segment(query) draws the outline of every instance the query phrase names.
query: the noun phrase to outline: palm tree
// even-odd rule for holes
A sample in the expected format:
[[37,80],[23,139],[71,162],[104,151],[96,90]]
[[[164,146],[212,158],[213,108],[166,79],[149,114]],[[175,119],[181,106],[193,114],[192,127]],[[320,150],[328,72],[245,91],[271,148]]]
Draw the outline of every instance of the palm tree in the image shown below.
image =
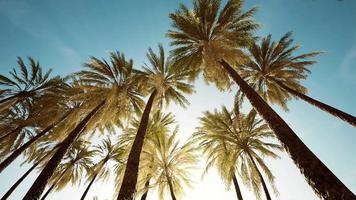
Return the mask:
[[[164,113],[157,110],[152,116],[151,114],[148,124],[146,132],[145,141],[146,141],[143,146],[143,152],[153,150],[152,142],[146,142],[153,140],[156,134],[168,134],[173,124],[177,123],[176,122],[173,115],[170,113]],[[143,193],[140,200],[146,200],[148,193],[148,191],[151,187],[150,180],[154,174],[150,169],[152,168],[151,164],[146,165],[141,162],[141,160],[148,158],[142,158],[146,155],[141,153],[140,159],[140,164],[139,168],[138,181],[136,188],[138,189],[137,193]],[[126,145],[126,149],[129,151],[135,139],[136,134],[140,124],[139,118],[135,118],[131,123],[131,126],[124,129],[122,135],[120,135],[120,140]],[[117,179],[116,183],[118,187],[122,181],[122,174],[123,168],[119,168],[117,172]],[[151,158],[151,163],[155,161]]]
[[74,88],[80,88],[79,92],[71,97],[73,101],[80,101],[80,108],[76,116],[73,120],[77,122],[80,116],[84,116],[70,132],[63,141],[61,145],[41,173],[25,196],[25,199],[38,199],[43,191],[48,180],[52,175],[62,159],[65,153],[74,141],[83,133],[94,133],[95,129],[102,127],[110,122],[118,124],[121,118],[126,118],[132,114],[132,110],[139,112],[140,108],[143,103],[136,83],[136,79],[132,70],[132,61],[126,61],[124,55],[117,52],[110,54],[111,58],[110,65],[104,60],[102,61],[92,56],[90,62],[83,64],[90,70],[84,70],[72,76],[74,80],[72,84]]
[[300,80],[306,79],[309,72],[308,67],[317,61],[308,60],[321,52],[313,52],[294,56],[293,53],[299,49],[298,45],[291,46],[292,42],[291,36],[291,32],[287,32],[278,42],[271,42],[271,34],[261,40],[260,44],[253,43],[249,49],[250,57],[251,57],[249,62],[239,68],[239,71],[241,75],[266,101],[280,105],[287,110],[286,101],[294,97],[299,98],[349,123],[354,126],[356,126],[356,117],[314,99],[306,95],[307,89],[300,82]]
[[95,145],[95,150],[98,155],[99,155],[100,159],[95,165],[91,166],[91,169],[88,178],[90,181],[83,194],[80,200],[84,200],[92,185],[95,181],[95,180],[104,179],[108,178],[110,175],[110,169],[111,165],[109,163],[110,161],[114,161],[118,164],[122,164],[124,163],[124,159],[123,157],[124,153],[124,149],[120,144],[120,143],[113,144],[113,143],[110,138],[105,138],[100,145],[96,146]]
[[61,78],[58,76],[51,78],[49,78],[51,71],[50,70],[43,74],[40,64],[30,57],[29,58],[30,67],[27,67],[22,59],[19,56],[17,61],[20,71],[19,73],[14,69],[10,72],[11,78],[6,76],[0,75],[0,86],[4,86],[6,88],[1,91],[1,95],[2,99],[0,101],[0,113],[18,103],[28,99],[37,95],[44,95],[50,93],[55,93],[62,90],[61,86],[63,82]]
[[204,76],[206,81],[215,83],[219,89],[227,89],[231,84],[230,78],[236,83],[255,109],[263,118],[274,132],[285,149],[307,180],[318,196],[325,198],[339,198],[340,194],[345,198],[354,198],[354,194],[336,177],[300,139],[288,125],[241,77],[233,66],[239,66],[248,60],[241,49],[248,46],[253,39],[251,34],[257,27],[252,18],[255,8],[246,12],[242,12],[242,0],[229,0],[225,6],[220,10],[220,0],[195,0],[193,3],[193,10],[188,9],[185,5],[181,5],[179,10],[174,13],[170,14],[174,30],[168,31],[167,36],[173,40],[171,44],[177,47],[172,51],[175,58],[181,62],[190,64],[190,68],[197,72],[192,74],[192,78],[198,77],[199,72],[203,70]]
[[131,200],[134,198],[138,174],[140,156],[144,141],[150,114],[153,105],[160,105],[164,102],[168,105],[172,100],[184,107],[189,101],[183,96],[183,93],[189,94],[193,92],[192,85],[184,82],[189,74],[189,71],[178,67],[170,59],[166,59],[162,45],[159,45],[159,56],[150,48],[147,55],[151,68],[147,65],[143,67],[143,71],[138,71],[140,77],[144,80],[145,88],[150,94],[150,95],[145,107],[136,136],[129,154],[125,171],[119,194],[117,199],[120,200],[124,199]]
[[96,152],[89,147],[87,141],[77,140],[73,145],[67,153],[64,158],[62,163],[58,167],[56,171],[49,181],[51,185],[47,191],[40,200],[44,200],[53,189],[58,191],[62,189],[69,183],[73,185],[79,183],[85,172],[89,170],[92,164],[92,159]]
[[176,138],[178,128],[176,127],[170,135],[160,132],[155,132],[152,138],[146,142],[150,144],[143,150],[141,159],[142,165],[141,169],[152,176],[146,176],[146,182],[153,182],[151,187],[158,187],[159,199],[163,199],[165,192],[168,192],[173,200],[176,200],[178,196],[180,196],[183,191],[183,184],[191,187],[190,172],[194,167],[197,162],[197,160],[194,149],[191,144],[180,145]]
[[193,136],[193,141],[198,142],[199,146],[207,156],[208,160],[205,172],[207,172],[212,166],[216,166],[223,181],[229,187],[233,181],[238,200],[242,200],[242,196],[237,179],[238,169],[242,175],[242,179],[246,185],[252,186],[257,197],[260,197],[260,189],[262,185],[267,199],[271,199],[267,186],[261,172],[256,163],[256,161],[266,175],[274,189],[274,177],[259,155],[268,156],[275,158],[279,157],[272,151],[283,149],[280,145],[267,141],[265,139],[273,139],[274,135],[270,130],[267,124],[256,117],[256,113],[253,109],[246,115],[241,113],[237,102],[233,112],[229,112],[224,105],[221,111],[216,110],[212,113],[208,111],[204,113],[204,117],[200,118],[201,125]]

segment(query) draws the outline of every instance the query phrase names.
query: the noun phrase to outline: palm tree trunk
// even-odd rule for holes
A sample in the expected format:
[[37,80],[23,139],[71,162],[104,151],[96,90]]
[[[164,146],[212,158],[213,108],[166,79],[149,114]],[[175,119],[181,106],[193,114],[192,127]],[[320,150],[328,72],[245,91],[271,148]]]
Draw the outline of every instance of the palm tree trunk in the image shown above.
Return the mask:
[[18,179],[15,183],[5,194],[1,199],[2,200],[6,200],[18,186],[35,168],[39,165],[44,158],[42,158],[42,159],[38,161],[28,170],[27,170],[25,174],[20,177],[20,179]]
[[234,174],[232,178],[233,178],[233,181],[237,197],[238,200],[243,200],[242,194],[240,188],[236,177],[235,174]]
[[127,162],[123,180],[119,193],[117,200],[134,200],[135,193],[138,174],[138,169],[140,158],[140,156],[144,141],[147,127],[148,125],[150,112],[156,95],[158,91],[153,91],[150,96],[146,105],[144,111],[142,115],[141,120],[135,139],[131,148]]
[[148,194],[149,184],[150,184],[149,181],[151,180],[148,179],[145,184],[145,193],[142,195],[141,200],[146,200]]
[[172,183],[168,175],[167,179],[169,187],[170,192],[172,199],[172,200],[176,200],[176,198],[174,192]]
[[14,134],[22,130],[25,126],[21,125],[22,126],[19,126],[16,128],[7,133],[0,137],[0,141],[1,141],[13,134]]
[[35,142],[41,137],[43,136],[54,127],[65,119],[66,119],[68,115],[73,111],[71,110],[66,113],[57,121],[53,123],[47,127],[35,136],[32,138],[19,148],[14,151],[13,153],[0,163],[0,173],[10,164],[22,153],[31,145]]
[[70,168],[66,168],[55,181],[51,186],[42,197],[41,200],[45,200],[50,193],[58,183],[68,170]]
[[275,82],[282,88],[291,94],[311,104],[328,113],[345,121],[354,126],[356,126],[356,117],[342,111],[326,104],[319,101],[310,97],[295,90],[285,85],[281,82],[275,79],[272,80]]
[[96,173],[93,177],[86,189],[83,194],[81,198],[81,200],[84,200],[91,187],[95,180],[97,176],[98,175],[105,164],[107,160],[106,161],[102,163],[100,167]]
[[[10,188],[0,200],[6,200],[18,186],[36,167],[50,155],[52,154],[47,154],[44,156],[39,160],[28,170],[26,172],[21,178],[17,180],[15,184]],[[58,146],[57,144],[52,150],[52,151],[56,149]]]
[[41,172],[31,187],[28,191],[23,199],[24,200],[35,200],[39,199],[48,181],[53,174],[66,152],[71,145],[76,139],[82,133],[86,126],[88,122],[98,111],[105,103],[105,99],[91,111],[69,134],[61,143],[61,144],[50,160],[48,162],[45,167]]
[[297,166],[317,195],[325,199],[337,199],[350,200],[355,199],[355,195],[337,178],[299,138],[283,119],[250,87],[228,63],[223,60],[220,63],[223,68],[236,83],[249,100],[251,104],[267,123],[274,132],[285,149]]
[[264,190],[267,200],[271,200],[271,197],[268,190],[267,186],[263,177],[251,154],[248,152],[247,152],[250,159],[254,167],[258,174]]

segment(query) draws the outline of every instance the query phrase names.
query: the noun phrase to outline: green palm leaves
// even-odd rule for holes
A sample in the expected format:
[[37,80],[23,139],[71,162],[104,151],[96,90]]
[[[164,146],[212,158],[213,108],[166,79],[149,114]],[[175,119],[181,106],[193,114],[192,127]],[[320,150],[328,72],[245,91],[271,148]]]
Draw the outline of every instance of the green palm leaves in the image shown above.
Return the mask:
[[[252,110],[247,114],[242,114],[237,106],[232,113],[223,106],[221,110],[212,112],[207,111],[200,119],[201,126],[197,130],[192,139],[207,157],[206,172],[213,166],[217,168],[220,175],[228,188],[235,181],[237,181],[236,177],[240,176],[243,183],[253,189],[257,197],[260,197],[260,193],[264,179],[258,175],[260,172],[257,166],[258,165],[266,175],[274,188],[273,181],[274,177],[263,161],[263,157],[268,156],[275,158],[279,156],[272,150],[281,150],[281,146],[273,142],[274,135],[268,127],[262,120],[257,118],[256,112]],[[242,199],[241,189],[234,183],[238,194],[238,198]],[[269,193],[266,187],[265,193]],[[256,161],[256,166],[253,165]]]
[[220,69],[218,61],[225,59],[230,63],[235,65],[243,62],[246,58],[240,47],[247,47],[253,38],[252,33],[258,26],[251,18],[257,9],[252,9],[246,12],[242,12],[242,1],[236,0],[231,0],[222,8],[220,0],[197,0],[193,2],[193,8],[191,9],[182,4],[177,12],[169,14],[172,21],[172,29],[168,31],[167,36],[172,40],[171,44],[176,47],[172,52],[173,56],[178,60],[183,60],[189,63],[190,68],[195,72],[191,75],[196,78],[199,71],[203,70],[205,80],[216,84],[219,89],[228,89],[231,85],[230,80],[226,72]]

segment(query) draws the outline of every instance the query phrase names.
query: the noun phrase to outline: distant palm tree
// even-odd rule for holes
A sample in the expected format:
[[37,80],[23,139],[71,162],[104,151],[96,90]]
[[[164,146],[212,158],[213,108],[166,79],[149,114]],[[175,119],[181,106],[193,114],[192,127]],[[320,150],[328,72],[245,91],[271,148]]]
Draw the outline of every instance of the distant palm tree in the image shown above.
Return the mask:
[[6,76],[0,75],[0,85],[6,88],[2,89],[0,94],[0,113],[22,101],[28,100],[28,99],[37,95],[44,95],[50,93],[55,93],[62,90],[61,85],[62,87],[63,80],[58,76],[50,78],[51,69],[45,73],[43,73],[40,64],[30,57],[29,58],[30,67],[27,67],[22,59],[19,56],[17,62],[20,70],[20,74],[18,74],[18,71],[14,69],[10,72],[11,78]]
[[79,183],[82,178],[84,173],[89,170],[89,169],[92,164],[92,159],[95,154],[95,150],[89,149],[88,142],[80,140],[76,141],[65,156],[62,163],[59,166],[54,174],[49,181],[51,184],[46,193],[42,196],[41,200],[44,200],[53,189],[58,191],[64,188],[67,184],[71,183],[73,185]]
[[284,35],[278,42],[271,42],[271,34],[261,40],[260,44],[253,43],[249,49],[250,57],[250,61],[239,68],[239,71],[241,75],[266,101],[280,105],[285,109],[287,109],[286,101],[294,97],[299,98],[355,126],[356,126],[356,117],[314,99],[306,95],[307,89],[299,81],[307,78],[309,71],[308,67],[317,61],[308,60],[321,52],[313,52],[294,56],[295,51],[299,49],[298,45],[292,45],[291,32]]
[[178,67],[171,60],[166,58],[162,45],[159,45],[159,52],[158,56],[150,47],[147,57],[151,66],[147,66],[143,67],[143,71],[138,71],[142,79],[145,88],[150,94],[150,95],[145,107],[136,136],[129,154],[125,171],[119,194],[117,199],[120,200],[125,199],[130,200],[134,199],[138,174],[140,156],[144,141],[149,120],[149,115],[154,104],[158,106],[165,102],[167,105],[172,100],[184,107],[189,101],[183,96],[184,93],[189,94],[193,92],[192,85],[185,82],[189,74],[189,71]]
[[167,36],[173,40],[171,44],[176,47],[172,52],[175,59],[181,62],[189,64],[189,68],[193,70],[192,79],[198,77],[200,71],[203,71],[204,78],[208,83],[213,82],[220,90],[229,89],[231,84],[230,78],[236,83],[255,109],[270,126],[285,149],[307,180],[309,184],[314,190],[317,195],[324,198],[339,198],[341,193],[345,197],[354,198],[354,194],[336,177],[300,139],[284,120],[267,104],[257,92],[246,83],[236,71],[238,67],[248,61],[248,57],[244,53],[242,49],[247,47],[253,42],[253,31],[258,27],[252,18],[256,9],[252,9],[246,12],[242,12],[242,0],[228,0],[225,6],[220,9],[221,0],[193,0],[193,9],[189,9],[187,6],[183,5],[174,13],[170,14],[173,30],[168,31]]
[[256,113],[253,109],[247,114],[242,114],[238,106],[230,113],[224,105],[221,111],[216,110],[212,113],[208,111],[204,113],[204,117],[200,118],[201,125],[193,136],[193,141],[198,142],[199,146],[206,155],[208,159],[206,171],[212,166],[216,166],[219,172],[221,177],[228,187],[233,181],[238,199],[242,200],[242,196],[237,179],[237,174],[241,173],[243,182],[254,190],[256,197],[260,198],[261,185],[265,193],[267,199],[271,199],[266,183],[261,172],[261,168],[274,189],[274,177],[269,169],[265,164],[261,156],[269,156],[276,159],[279,156],[272,150],[281,150],[283,147],[265,139],[275,138],[274,134],[262,120],[257,118]]
[[110,174],[110,168],[113,165],[109,165],[110,160],[111,161],[115,161],[119,165],[124,163],[124,154],[125,150],[121,145],[120,147],[120,143],[113,144],[113,142],[108,138],[107,138],[102,141],[100,145],[96,146],[95,147],[95,152],[98,154],[99,158],[98,162],[91,166],[89,171],[88,178],[90,181],[83,194],[80,200],[84,200],[92,185],[96,180],[109,178]]
[[183,183],[191,188],[191,182],[190,171],[194,168],[198,161],[193,147],[191,144],[180,145],[176,138],[178,130],[177,126],[171,134],[167,134],[160,132],[155,132],[152,138],[146,142],[149,143],[142,153],[142,165],[141,170],[152,175],[145,180],[153,183],[150,187],[158,187],[159,199],[163,200],[166,192],[168,192],[173,200],[176,200],[180,196],[183,191]]

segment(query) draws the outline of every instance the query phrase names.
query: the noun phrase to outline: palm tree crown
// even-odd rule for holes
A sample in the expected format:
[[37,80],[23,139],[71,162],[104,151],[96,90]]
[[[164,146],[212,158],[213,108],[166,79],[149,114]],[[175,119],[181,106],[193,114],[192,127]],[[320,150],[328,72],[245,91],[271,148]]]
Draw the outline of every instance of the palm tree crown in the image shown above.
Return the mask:
[[195,0],[193,3],[193,10],[188,9],[185,5],[181,5],[179,10],[174,13],[170,14],[173,30],[168,31],[167,36],[174,41],[170,43],[176,47],[172,52],[174,57],[178,60],[185,60],[189,62],[190,67],[194,70],[193,77],[196,77],[198,73],[203,69],[206,82],[214,82],[219,89],[228,89],[230,86],[230,80],[226,72],[222,70],[219,63],[220,59],[224,59],[232,64],[237,64],[245,60],[245,54],[239,49],[242,47],[247,47],[252,40],[252,33],[258,26],[251,18],[257,9],[254,8],[246,12],[242,11],[242,0],[229,0],[224,7],[220,9],[221,0]]

